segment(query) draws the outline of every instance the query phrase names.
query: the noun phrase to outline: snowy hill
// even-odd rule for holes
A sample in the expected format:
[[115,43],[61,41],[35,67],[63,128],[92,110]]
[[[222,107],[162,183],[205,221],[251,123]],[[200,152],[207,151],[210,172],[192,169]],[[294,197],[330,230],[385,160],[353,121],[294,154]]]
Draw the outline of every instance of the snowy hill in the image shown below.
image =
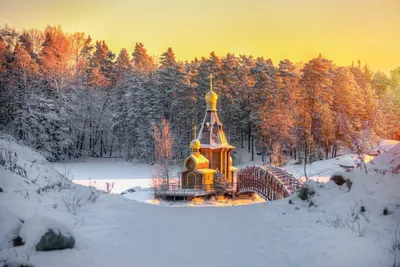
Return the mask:
[[[0,266],[4,266],[7,260],[27,260],[36,267],[73,266],[140,266],[234,266],[343,266],[347,267],[384,266],[393,266],[396,257],[400,260],[400,251],[394,243],[400,240],[400,229],[396,236],[395,229],[400,220],[400,175],[384,175],[373,172],[369,175],[358,171],[349,174],[352,184],[351,191],[344,185],[340,187],[333,183],[319,184],[308,182],[308,187],[315,192],[308,201],[303,201],[295,196],[291,197],[291,205],[287,199],[255,205],[224,207],[192,207],[172,208],[139,203],[120,196],[101,193],[91,188],[70,183],[40,155],[11,141],[0,139],[0,148],[3,154],[7,154],[0,167],[0,187],[4,190],[0,194],[0,231],[11,230],[10,225],[26,224],[35,218],[57,220],[71,231],[76,240],[74,249],[50,251],[36,251],[29,243],[15,248],[11,246],[8,233],[0,233]],[[70,205],[75,196],[82,201],[74,210]],[[394,158],[382,159],[376,158],[377,162],[383,166],[387,161],[391,162]],[[29,235],[35,235],[35,228],[28,228]],[[389,215],[382,215],[386,206]],[[89,200],[96,193],[96,200]]]
[[370,162],[369,167],[370,169],[375,170],[385,171],[391,173],[400,173],[400,143],[398,143],[398,144],[388,149],[383,150],[381,154],[375,158]]

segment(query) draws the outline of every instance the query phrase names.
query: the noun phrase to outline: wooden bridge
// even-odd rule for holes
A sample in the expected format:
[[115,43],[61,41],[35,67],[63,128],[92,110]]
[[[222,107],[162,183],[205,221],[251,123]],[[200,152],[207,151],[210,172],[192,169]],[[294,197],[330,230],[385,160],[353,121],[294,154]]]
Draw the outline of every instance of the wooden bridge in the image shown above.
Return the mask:
[[240,170],[237,174],[237,194],[250,193],[256,193],[267,200],[275,200],[284,198],[289,196],[301,188],[301,182],[292,175],[285,171],[281,169],[272,166],[266,165],[268,166],[250,166]]

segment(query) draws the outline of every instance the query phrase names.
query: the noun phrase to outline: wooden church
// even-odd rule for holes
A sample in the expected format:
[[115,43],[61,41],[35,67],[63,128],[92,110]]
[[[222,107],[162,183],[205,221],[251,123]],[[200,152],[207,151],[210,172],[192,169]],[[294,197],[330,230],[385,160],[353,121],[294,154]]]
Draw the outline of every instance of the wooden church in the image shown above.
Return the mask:
[[219,172],[229,183],[233,184],[234,173],[238,169],[232,165],[232,159],[230,155],[231,152],[235,147],[227,143],[226,135],[223,130],[223,125],[218,118],[217,107],[218,95],[212,90],[212,75],[210,75],[210,91],[205,95],[206,107],[206,112],[198,134],[196,134],[197,127],[194,128],[194,140],[192,140],[190,144],[191,154],[184,160],[184,167],[181,173],[181,178],[182,188],[192,188],[200,186],[204,186],[208,189],[211,189],[214,182],[214,173]]

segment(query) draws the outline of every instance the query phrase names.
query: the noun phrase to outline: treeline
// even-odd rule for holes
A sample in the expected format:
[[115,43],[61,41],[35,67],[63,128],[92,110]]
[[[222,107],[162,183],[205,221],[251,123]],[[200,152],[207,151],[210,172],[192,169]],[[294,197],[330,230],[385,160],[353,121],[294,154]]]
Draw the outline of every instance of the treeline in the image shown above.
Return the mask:
[[209,90],[209,73],[214,75],[214,87],[220,98],[218,108],[229,142],[239,147],[246,147],[271,156],[271,160],[278,165],[290,156],[300,161],[334,156],[340,147],[362,148],[368,145],[362,141],[365,136],[372,141],[378,137],[393,138],[400,132],[400,67],[393,70],[389,78],[382,72],[373,73],[367,65],[338,66],[321,55],[304,64],[283,60],[276,65],[269,59],[229,54],[221,58],[212,52],[208,58],[196,59],[190,62],[178,62],[171,47],[156,60],[147,54],[143,44],[137,43],[132,55],[124,48],[117,55],[110,50],[104,41],[95,41],[83,33],[66,33],[59,27],[48,26],[43,32],[36,29],[17,31],[6,26],[0,29],[0,129],[41,152],[50,160],[89,156],[119,156],[149,162],[154,161],[154,123],[159,124],[163,117],[168,121],[174,141],[173,152],[175,159],[187,156],[193,125],[201,123],[205,110],[204,94]]

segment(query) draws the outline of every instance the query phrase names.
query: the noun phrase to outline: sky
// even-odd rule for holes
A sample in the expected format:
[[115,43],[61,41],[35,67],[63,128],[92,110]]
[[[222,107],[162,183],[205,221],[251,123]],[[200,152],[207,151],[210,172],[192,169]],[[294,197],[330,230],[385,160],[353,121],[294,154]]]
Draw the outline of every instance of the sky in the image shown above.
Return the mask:
[[271,58],[276,66],[282,59],[289,59],[293,62],[306,62],[320,54],[340,65],[348,65],[359,60],[363,63],[368,63],[373,70],[388,73],[400,64],[400,0],[139,0],[0,0],[0,25],[7,24],[18,29],[38,28],[43,29],[48,25],[61,25],[65,32],[83,32],[91,35],[94,40],[105,40],[113,52],[118,53],[122,47],[132,53],[136,42],[143,42],[150,55],[159,56],[171,46],[178,60],[191,60],[195,58],[208,57],[213,50],[219,57],[228,53],[252,55],[258,57]]

